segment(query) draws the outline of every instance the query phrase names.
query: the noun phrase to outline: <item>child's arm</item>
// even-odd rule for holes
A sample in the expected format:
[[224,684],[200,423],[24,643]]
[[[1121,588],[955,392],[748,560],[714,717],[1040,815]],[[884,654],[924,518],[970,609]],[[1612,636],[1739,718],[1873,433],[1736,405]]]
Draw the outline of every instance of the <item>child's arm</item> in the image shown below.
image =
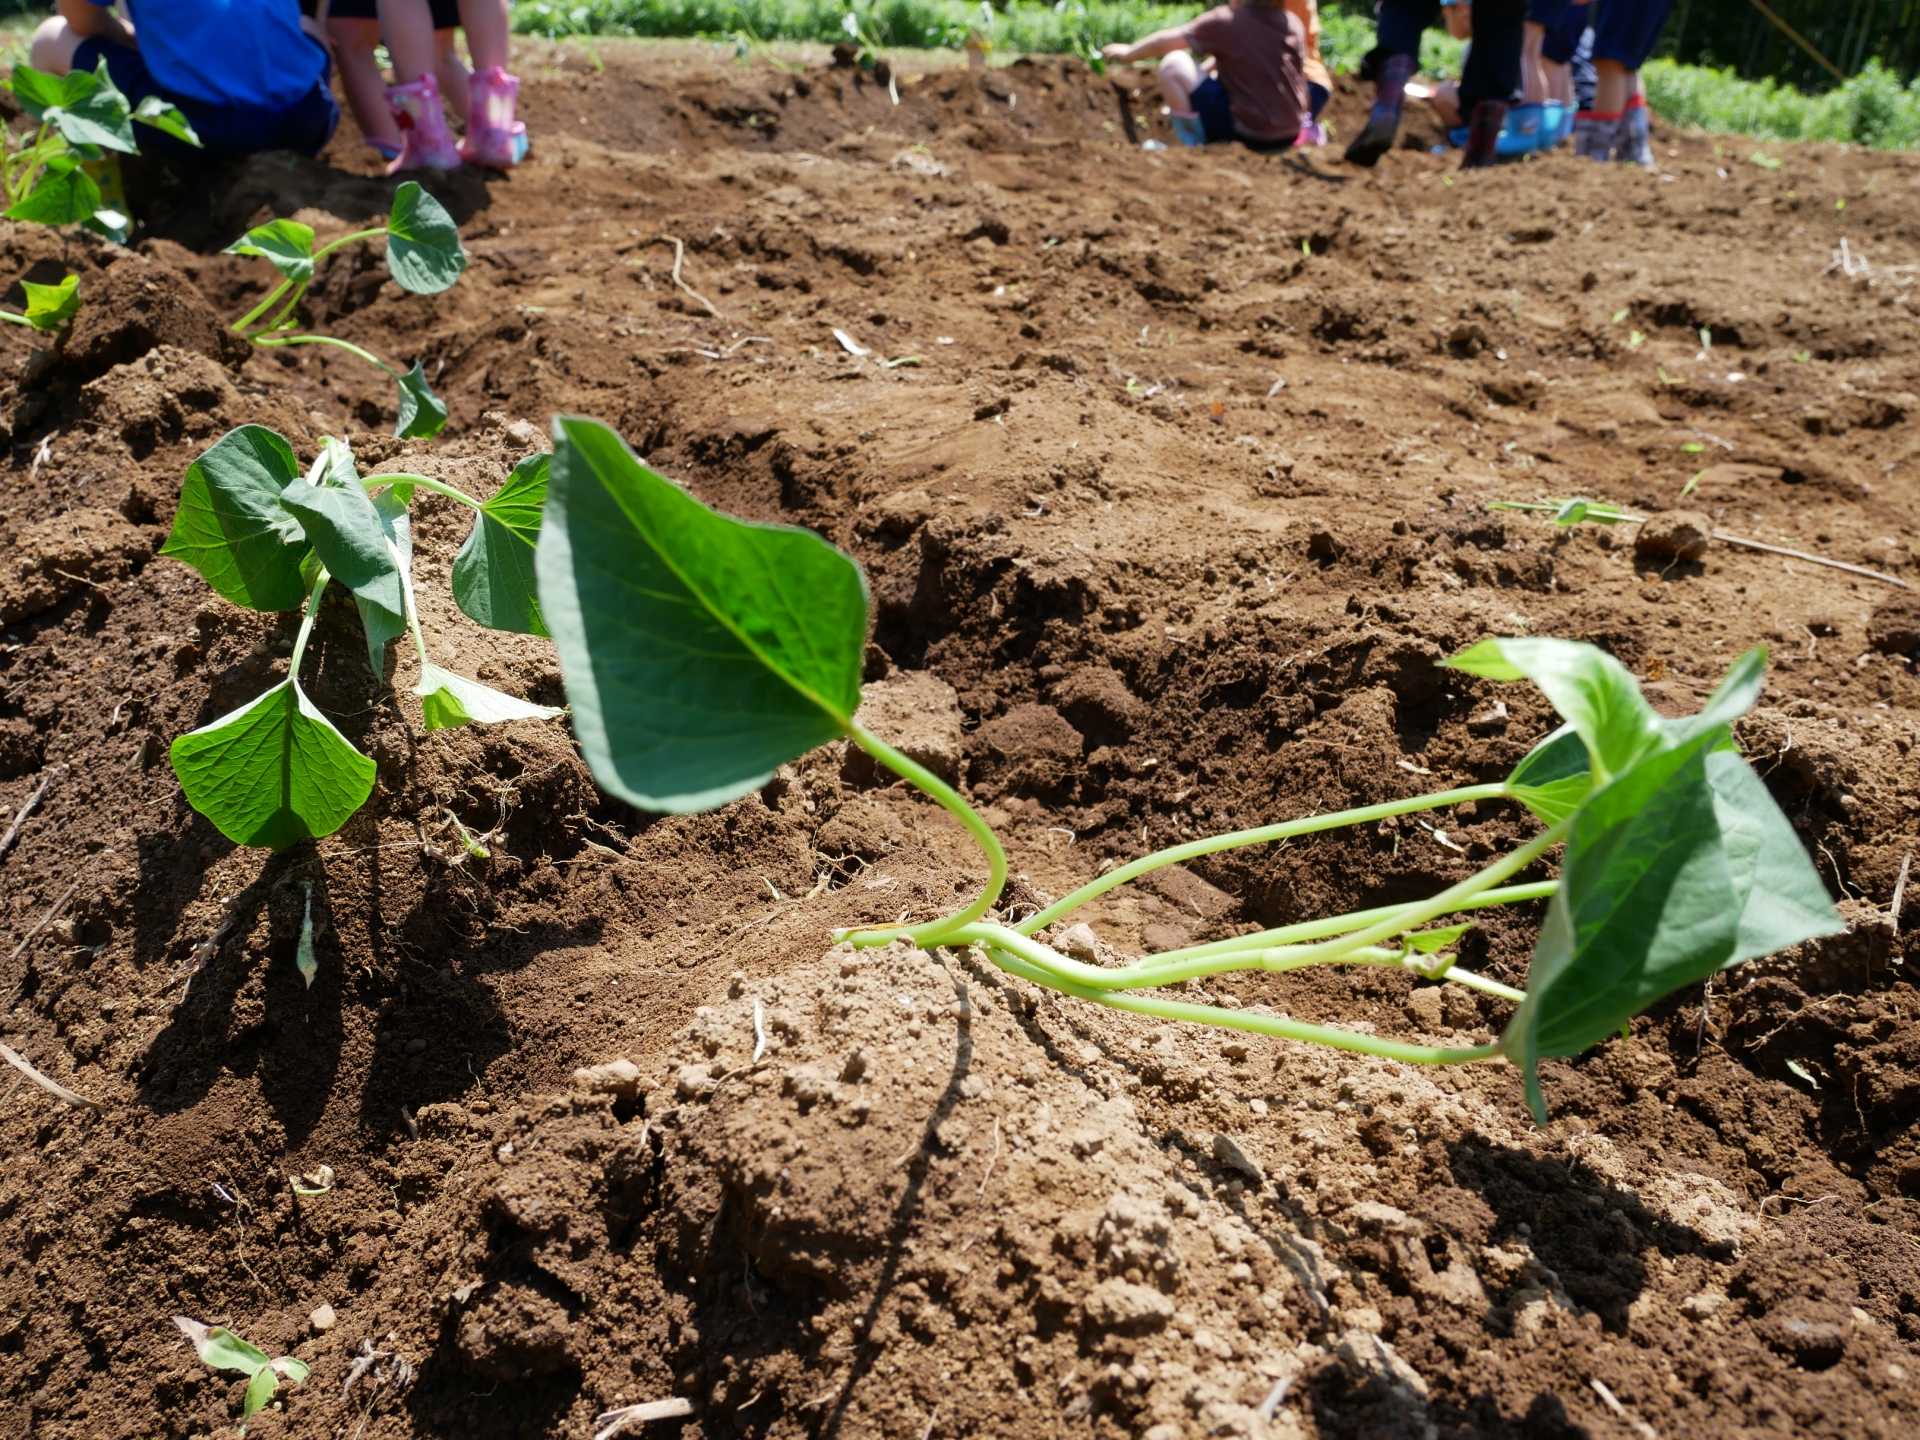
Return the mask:
[[1159,57],[1190,48],[1186,25],[1167,28],[1149,35],[1131,45],[1115,43],[1103,47],[1102,58],[1111,63],[1124,64],[1143,59]]
[[98,39],[128,47],[136,45],[133,31],[104,0],[59,0],[57,8],[71,30],[84,39]]

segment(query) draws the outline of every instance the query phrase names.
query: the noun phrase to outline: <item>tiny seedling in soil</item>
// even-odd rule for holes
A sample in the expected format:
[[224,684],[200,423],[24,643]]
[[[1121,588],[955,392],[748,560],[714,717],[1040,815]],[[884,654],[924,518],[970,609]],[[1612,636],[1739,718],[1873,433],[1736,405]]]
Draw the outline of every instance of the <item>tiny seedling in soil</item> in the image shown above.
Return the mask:
[[[927,948],[974,947],[1005,972],[1065,995],[1154,1018],[1202,1023],[1411,1062],[1445,1064],[1504,1059],[1519,1065],[1534,1114],[1546,1116],[1537,1062],[1577,1054],[1612,1037],[1660,998],[1731,965],[1841,928],[1826,892],[1787,821],[1733,743],[1730,727],[1758,698],[1765,657],[1758,649],[1738,659],[1700,713],[1672,719],[1656,714],[1620,662],[1590,645],[1551,639],[1486,639],[1447,662],[1459,672],[1497,682],[1532,681],[1564,719],[1504,779],[1187,842],[1117,867],[1015,924],[993,916],[1009,871],[1000,839],[957,790],[856,723],[870,604],[864,573],[852,559],[809,531],[737,520],[712,510],[640,461],[613,431],[590,420],[559,418],[536,569],[541,606],[555,641],[582,751],[602,787],[645,810],[680,813],[711,809],[765,786],[778,767],[829,741],[848,740],[947,810],[981,846],[990,878],[970,905],[926,924],[845,931],[835,938],[863,948],[901,941]],[[1542,826],[1527,842],[1430,898],[1331,916],[1108,966],[1067,957],[1043,933],[1107,891],[1163,867],[1215,853],[1467,803],[1513,802]],[[1166,988],[1235,971],[1281,972],[1328,964],[1383,966],[1465,986],[1512,1003],[1514,1015],[1499,1038],[1471,1047],[1432,1047],[1290,1018],[1167,998]],[[1547,901],[1525,992],[1454,966],[1452,949],[1468,925],[1452,918],[1481,908]],[[1559,849],[1558,879],[1522,879]]]
[[104,60],[95,71],[54,75],[23,65],[14,66],[8,85],[25,115],[40,123],[34,131],[10,134],[0,170],[9,219],[49,225],[78,224],[122,244],[131,234],[132,221],[123,209],[113,154],[138,154],[133,123],[138,121],[197,147],[200,140],[178,107],[151,96],[134,108],[111,81]]
[[69,323],[79,308],[78,290],[79,282],[77,275],[68,274],[59,284],[49,285],[23,280],[19,282],[25,295],[26,304],[24,313],[0,310],[0,321],[25,326],[44,333],[58,332]]
[[241,1413],[241,1428],[272,1399],[282,1378],[295,1386],[304,1383],[311,1373],[307,1363],[290,1356],[270,1357],[267,1353],[222,1327],[211,1327],[184,1316],[175,1316],[175,1324],[191,1343],[201,1361],[212,1369],[238,1373],[248,1377]]
[[487,628],[539,635],[546,634],[534,588],[533,557],[549,467],[544,453],[523,459],[497,494],[482,503],[446,482],[406,473],[360,477],[345,443],[330,439],[303,473],[286,439],[262,426],[244,426],[223,437],[188,468],[174,525],[161,551],[197,570],[223,598],[269,614],[306,606],[286,678],[246,705],[174,740],[170,759],[190,804],[235,843],[278,849],[335,832],[371,795],[376,767],[311,702],[299,684],[300,669],[325,589],[336,579],[351,593],[360,616],[373,675],[383,676],[388,643],[410,631],[421,672],[417,687],[427,730],[559,715],[562,711],[515,698],[431,663],[414,599],[410,505],[417,490],[440,495],[476,511],[475,526],[453,563],[452,592],[461,611]]
[[418,295],[438,294],[455,284],[468,260],[454,222],[442,205],[413,180],[397,187],[387,223],[340,236],[316,249],[313,228],[293,219],[276,219],[253,228],[227,248],[226,253],[264,258],[282,275],[278,286],[230,328],[260,347],[321,345],[339,349],[384,372],[397,385],[396,437],[427,438],[437,435],[447,421],[447,409],[430,387],[421,362],[402,370],[362,347],[338,337],[299,330],[294,313],[313,282],[319,261],[348,246],[385,237],[388,273],[402,289]]

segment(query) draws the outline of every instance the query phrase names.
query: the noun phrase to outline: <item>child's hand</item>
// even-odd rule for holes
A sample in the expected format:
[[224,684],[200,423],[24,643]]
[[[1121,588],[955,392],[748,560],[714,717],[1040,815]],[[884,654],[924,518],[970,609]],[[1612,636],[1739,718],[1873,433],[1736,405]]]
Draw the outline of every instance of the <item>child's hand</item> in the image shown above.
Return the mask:
[[1102,46],[1101,57],[1109,63],[1123,63],[1131,58],[1132,46],[1128,44],[1115,42]]

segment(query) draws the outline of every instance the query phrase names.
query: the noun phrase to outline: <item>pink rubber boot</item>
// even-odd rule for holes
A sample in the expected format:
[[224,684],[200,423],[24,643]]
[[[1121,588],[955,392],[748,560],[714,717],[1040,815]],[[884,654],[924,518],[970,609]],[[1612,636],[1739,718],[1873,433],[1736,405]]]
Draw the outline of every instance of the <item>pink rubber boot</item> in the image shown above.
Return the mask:
[[449,130],[438,84],[433,74],[429,73],[412,82],[387,87],[387,100],[402,139],[401,152],[388,167],[389,174],[418,169],[451,170],[459,168],[463,158]]
[[500,66],[474,72],[471,78],[467,133],[461,147],[461,155],[470,164],[500,170],[512,168],[526,155],[528,147],[525,125],[515,118],[519,81]]

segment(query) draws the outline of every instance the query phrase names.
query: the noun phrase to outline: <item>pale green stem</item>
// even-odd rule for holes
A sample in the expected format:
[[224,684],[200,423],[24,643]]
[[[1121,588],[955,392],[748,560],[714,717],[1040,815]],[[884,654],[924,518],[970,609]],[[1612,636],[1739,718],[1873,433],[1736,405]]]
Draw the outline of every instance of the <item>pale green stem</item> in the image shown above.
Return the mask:
[[[1148,956],[1142,963],[1152,966],[1238,951],[1262,949],[1337,936],[1410,909],[1414,902],[1404,902],[1271,929]],[[1473,897],[1458,907],[1461,912],[1507,904],[1551,898],[1558,888],[1558,881],[1552,880],[1494,888]]]
[[1008,864],[1001,843],[989,825],[958,792],[926,768],[853,723],[848,732],[851,739],[870,756],[933,799],[968,830],[984,852],[989,865],[989,877],[981,893],[969,906],[953,915],[912,927],[836,931],[835,942],[848,941],[862,949],[901,940],[929,949],[947,942],[951,933],[980,919],[998,899],[1007,880]]
[[267,331],[276,331],[288,325],[290,316],[309,288],[307,283],[300,283],[282,306],[264,326]]
[[419,617],[410,564],[401,554],[394,540],[388,539],[385,544],[401,579],[406,615],[424,680],[424,671],[429,662]]
[[390,227],[385,224],[340,236],[314,252],[311,258],[315,265],[330,254],[350,244],[390,234]]
[[401,379],[401,373],[385,363],[372,353],[356,345],[336,337],[317,335],[299,335],[280,337],[254,336],[251,342],[257,345],[275,347],[319,344],[339,348],[378,368],[396,380]]
[[[1064,994],[1113,1008],[1162,1019],[1203,1024],[1302,1042],[1409,1063],[1428,1064],[1460,1064],[1500,1058],[1499,1042],[1472,1048],[1441,1048],[1415,1045],[1330,1026],[1161,998],[1100,990],[1074,984],[1014,952],[991,944],[984,947],[992,962],[1010,974]],[[1035,944],[1025,937],[1015,936],[1026,944]]]
[[283,278],[279,283],[256,307],[230,326],[233,332],[243,334],[266,313],[295,282],[288,278]]
[[1573,816],[1564,819],[1518,850],[1424,902],[1418,902],[1395,915],[1389,916],[1348,935],[1299,949],[1300,955],[1319,955],[1330,959],[1403,934],[1462,907],[1463,903],[1491,889],[1536,861],[1563,839],[1571,827]]
[[289,676],[296,681],[310,636],[316,622],[322,594],[331,578],[327,570],[322,566],[318,571],[308,599],[306,611],[296,638],[290,661]]
[[1171,847],[1127,863],[1099,877],[1016,925],[1015,929],[1029,935],[1118,886],[1163,867],[1229,849],[1277,841],[1308,834],[1386,819],[1394,816],[1474,801],[1505,798],[1509,792],[1503,783],[1453,789],[1412,798],[1289,821],[1273,825],[1208,837]]
[[32,322],[25,315],[14,312],[0,310],[0,320],[31,328],[35,328]]
[[458,502],[478,512],[484,509],[483,504],[451,484],[420,475],[392,473],[361,477],[361,485],[370,493],[376,490],[404,484],[427,490]]

